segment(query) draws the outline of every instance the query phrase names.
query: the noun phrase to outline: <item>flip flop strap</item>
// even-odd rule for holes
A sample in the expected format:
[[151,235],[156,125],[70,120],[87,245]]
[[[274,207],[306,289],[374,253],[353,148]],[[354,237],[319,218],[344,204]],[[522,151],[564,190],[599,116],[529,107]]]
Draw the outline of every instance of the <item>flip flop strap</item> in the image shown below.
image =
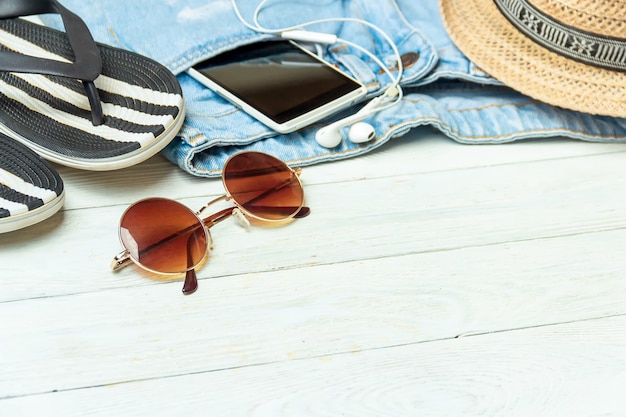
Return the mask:
[[70,45],[74,52],[75,61],[70,63],[25,55],[9,51],[0,51],[0,70],[9,72],[32,73],[59,76],[81,80],[83,84],[91,106],[93,125],[103,124],[104,120],[100,99],[96,88],[93,82],[100,74],[102,69],[102,62],[99,50],[88,28],[81,18],[64,7],[56,0],[2,0],[0,4],[0,19],[14,18],[42,14],[55,13],[61,16]]

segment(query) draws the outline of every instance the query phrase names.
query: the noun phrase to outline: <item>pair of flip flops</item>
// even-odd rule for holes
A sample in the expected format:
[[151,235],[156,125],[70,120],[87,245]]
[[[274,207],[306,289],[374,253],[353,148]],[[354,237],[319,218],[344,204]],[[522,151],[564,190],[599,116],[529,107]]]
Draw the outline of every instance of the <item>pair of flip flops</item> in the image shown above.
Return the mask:
[[[61,179],[50,164],[40,159],[37,155],[55,163],[85,170],[113,170],[135,165],[158,153],[172,140],[182,126],[185,110],[181,88],[176,77],[164,66],[139,54],[95,43],[84,22],[56,0],[13,0],[0,2],[0,232],[14,230],[44,219],[53,214],[61,207],[64,193]],[[55,13],[61,16],[66,31],[62,32],[19,18],[45,13]]]

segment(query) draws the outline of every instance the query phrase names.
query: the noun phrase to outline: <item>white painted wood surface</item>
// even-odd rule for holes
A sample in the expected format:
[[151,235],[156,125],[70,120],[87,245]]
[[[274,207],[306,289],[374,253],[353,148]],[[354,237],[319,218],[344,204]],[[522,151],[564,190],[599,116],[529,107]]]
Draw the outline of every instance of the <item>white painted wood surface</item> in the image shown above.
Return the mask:
[[419,416],[626,416],[626,145],[550,140],[490,146],[461,146],[427,129],[419,129],[371,154],[350,160],[305,168],[303,176],[311,216],[284,227],[241,229],[231,220],[212,228],[215,245],[208,263],[199,271],[200,287],[195,295],[182,296],[180,280],[159,280],[142,273],[134,266],[113,274],[107,266],[118,249],[117,222],[127,205],[146,196],[167,196],[196,209],[223,191],[221,181],[193,178],[159,157],[131,169],[104,174],[59,168],[66,183],[66,208],[45,223],[0,237],[0,416]]

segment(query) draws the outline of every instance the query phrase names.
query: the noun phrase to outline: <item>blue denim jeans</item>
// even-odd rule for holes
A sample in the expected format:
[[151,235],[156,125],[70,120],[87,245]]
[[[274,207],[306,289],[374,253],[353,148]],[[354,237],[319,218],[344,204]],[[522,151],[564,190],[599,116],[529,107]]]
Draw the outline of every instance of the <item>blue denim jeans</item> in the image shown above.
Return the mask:
[[[288,135],[278,134],[252,118],[187,75],[185,71],[195,63],[237,46],[262,40],[268,36],[250,30],[238,21],[228,0],[101,0],[94,2],[79,0],[62,0],[63,4],[85,20],[97,41],[128,49],[156,59],[177,74],[184,92],[187,108],[186,121],[179,135],[163,152],[166,157],[191,174],[210,177],[220,175],[221,167],[230,155],[243,150],[256,150],[273,154],[295,167],[356,156],[376,148],[418,126],[431,125],[456,141],[473,144],[500,143],[524,139],[562,136],[591,141],[626,141],[626,119],[587,115],[546,105],[509,89],[487,75],[465,58],[448,37],[440,18],[437,0],[324,0],[274,1],[261,13],[261,23],[267,27],[282,27],[315,19],[333,17],[357,17],[375,23],[394,39],[407,64],[402,84],[406,95],[399,105],[375,115],[367,120],[376,128],[377,138],[365,144],[355,144],[345,140],[337,148],[327,149],[317,144],[314,137],[317,130],[330,121],[325,121]],[[368,57],[358,52],[330,46],[326,58],[368,86],[370,97],[380,93],[390,81]],[[391,66],[395,58],[389,46],[375,34],[361,25],[349,23],[328,23],[314,29],[332,33],[366,47]],[[238,0],[242,13],[250,19],[258,0]],[[61,27],[59,18],[44,15],[43,20],[51,26]],[[355,109],[338,115],[334,119],[353,113]]]

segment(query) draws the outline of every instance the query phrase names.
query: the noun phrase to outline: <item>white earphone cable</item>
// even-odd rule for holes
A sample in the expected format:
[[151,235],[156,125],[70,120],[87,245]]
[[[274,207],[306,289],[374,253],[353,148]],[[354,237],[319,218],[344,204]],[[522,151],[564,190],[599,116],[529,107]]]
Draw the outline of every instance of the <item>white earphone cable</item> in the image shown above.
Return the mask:
[[[391,85],[386,88],[384,92],[374,98],[353,115],[320,129],[316,134],[316,140],[322,146],[330,148],[337,146],[341,139],[339,129],[345,124],[357,122],[353,127],[360,132],[352,137],[352,126],[349,137],[353,142],[361,143],[372,139],[376,132],[371,125],[358,122],[371,115],[392,107],[400,103],[403,97],[403,91],[400,84],[402,80],[404,69],[401,55],[396,44],[386,32],[374,24],[361,19],[345,17],[318,19],[287,27],[273,29],[262,26],[259,20],[260,15],[269,0],[261,0],[254,11],[252,25],[244,18],[235,0],[231,0],[232,7],[238,19],[248,28],[256,32],[275,35],[288,39],[313,43],[321,51],[320,45],[343,44],[349,48],[357,50],[371,59],[391,80]],[[378,34],[390,46],[396,59],[395,67],[393,69],[397,71],[397,76],[393,75],[392,70],[386,65],[373,53],[362,46],[348,40],[340,38],[333,34],[316,32],[305,30],[311,26],[337,22],[344,23],[356,23],[367,27]],[[361,129],[364,125],[367,129]],[[359,125],[359,130],[355,128]]]
[[253,17],[254,24],[250,24],[243,16],[237,4],[236,0],[231,0],[232,7],[237,17],[244,25],[250,29],[261,33],[274,34],[278,35],[294,31],[302,30],[308,27],[325,23],[346,22],[355,23],[366,26],[380,35],[388,44],[391,48],[396,58],[396,64],[397,76],[394,77],[389,68],[374,54],[365,48],[359,45],[344,39],[334,37],[333,40],[337,42],[358,50],[374,61],[385,73],[390,79],[393,86],[397,92],[398,101],[402,96],[402,92],[400,85],[403,73],[402,57],[395,43],[386,32],[377,26],[367,21],[361,19],[344,17],[334,18],[318,19],[287,27],[281,28],[267,28],[261,25],[259,21],[259,17],[268,0],[261,0],[255,10]]

